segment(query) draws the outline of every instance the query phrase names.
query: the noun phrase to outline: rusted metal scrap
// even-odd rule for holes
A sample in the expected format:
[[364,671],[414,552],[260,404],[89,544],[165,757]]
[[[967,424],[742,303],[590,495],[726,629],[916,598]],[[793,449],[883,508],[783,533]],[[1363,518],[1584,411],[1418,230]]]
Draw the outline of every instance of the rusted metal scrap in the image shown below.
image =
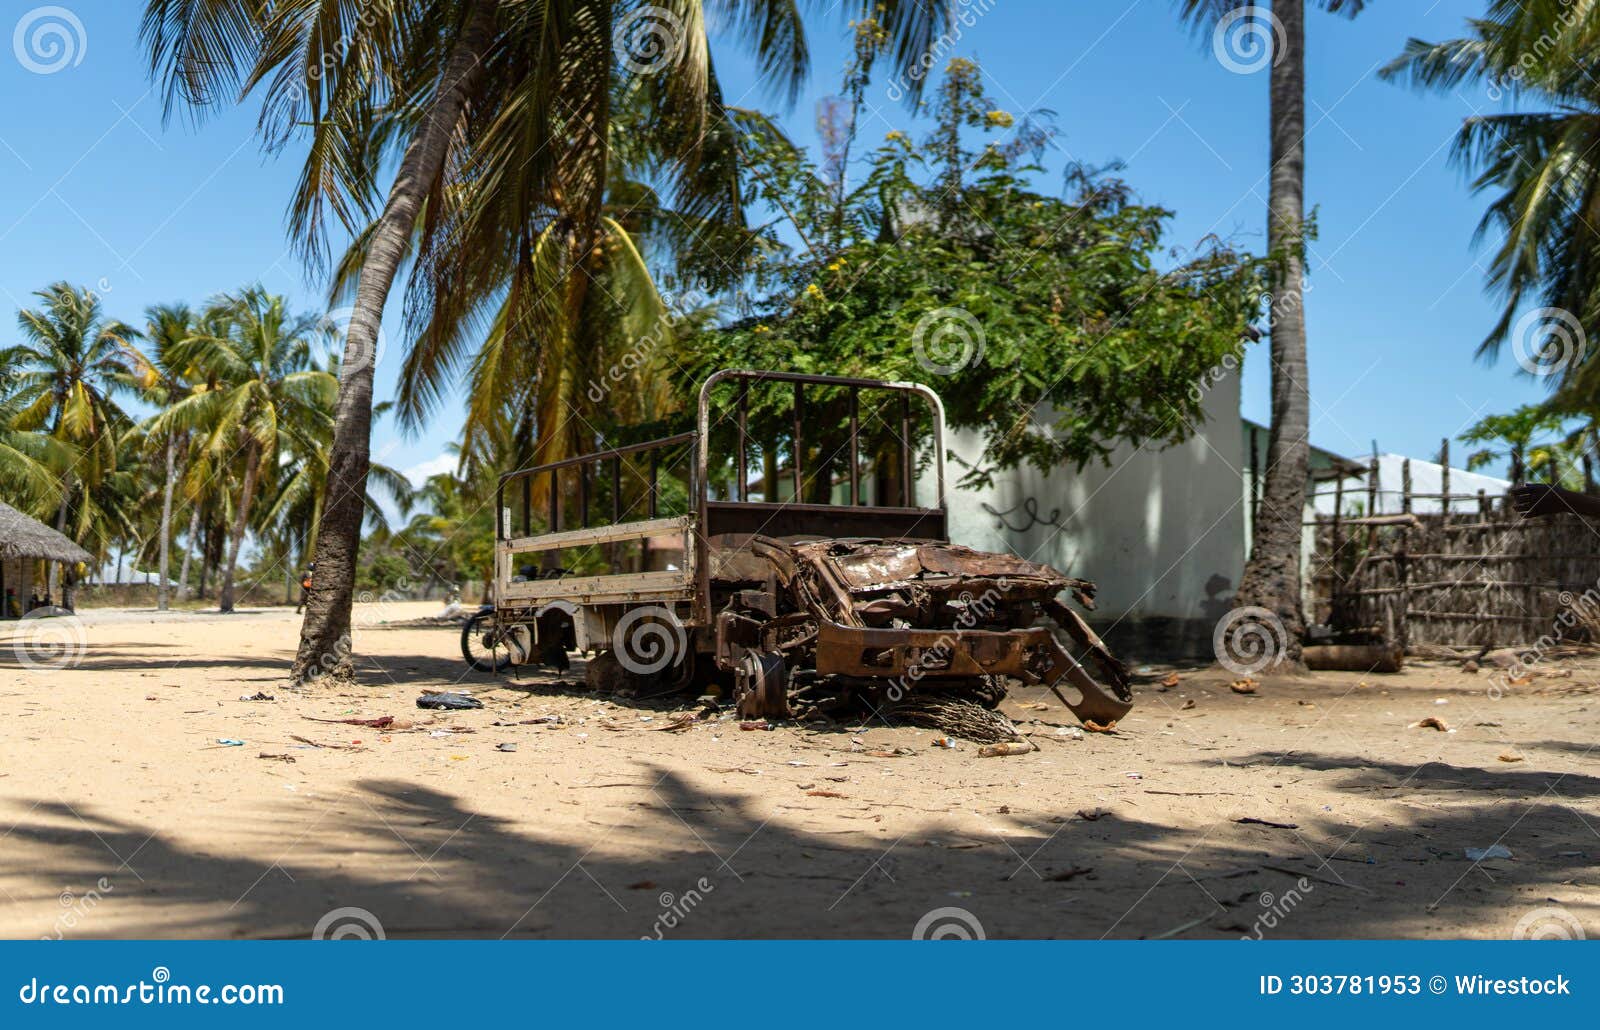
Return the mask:
[[[773,590],[744,589],[741,581],[721,580],[730,600],[717,619],[717,664],[735,669],[742,716],[787,716],[786,681],[789,669],[813,668],[818,675],[876,684],[902,697],[905,692],[1014,678],[1028,685],[1047,685],[1080,719],[1108,723],[1125,716],[1132,704],[1126,671],[1077,613],[1056,598],[1069,589],[1084,606],[1091,607],[1095,585],[1022,558],[976,551],[961,545],[860,539],[839,539],[797,542],[754,535],[725,545],[765,564],[766,577],[733,556],[713,566],[724,571],[743,566],[739,577],[770,579]],[[1064,647],[1044,620],[1054,621],[1073,645]]]

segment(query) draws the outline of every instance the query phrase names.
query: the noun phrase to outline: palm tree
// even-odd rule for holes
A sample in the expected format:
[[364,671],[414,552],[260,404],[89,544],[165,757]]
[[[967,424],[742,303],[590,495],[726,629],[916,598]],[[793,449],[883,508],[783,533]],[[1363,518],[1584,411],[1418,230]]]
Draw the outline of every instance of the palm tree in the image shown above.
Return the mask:
[[17,501],[15,506],[38,515],[56,511],[63,493],[59,470],[70,466],[76,455],[76,449],[44,433],[17,429],[15,424],[22,407],[18,397],[0,394],[0,492]]
[[199,493],[206,481],[241,477],[233,497],[218,607],[226,613],[234,608],[234,578],[243,541],[262,478],[277,474],[280,455],[326,430],[338,382],[333,375],[312,367],[312,338],[319,321],[312,317],[291,315],[283,298],[254,287],[220,297],[215,305],[229,322],[227,334],[192,336],[174,348],[173,361],[181,367],[194,367],[200,379],[217,385],[194,390],[159,415],[152,424],[152,431],[163,434],[194,432],[201,441],[188,477],[191,495]]
[[[147,309],[144,337],[149,343],[150,355],[132,347],[128,348],[135,379],[145,399],[159,410],[174,403],[190,391],[192,369],[179,363],[176,355],[180,348],[198,332],[193,314],[186,304],[155,305]],[[188,433],[169,429],[152,440],[163,448],[165,474],[161,484],[161,502],[158,534],[158,569],[157,608],[164,611],[168,608],[168,585],[173,499],[178,477],[178,455],[187,449]]]
[[[96,293],[59,281],[34,294],[44,302],[40,308],[22,310],[17,315],[23,343],[0,350],[0,368],[10,370],[15,413],[10,423],[15,430],[44,432],[55,442],[54,454],[70,459],[55,470],[61,481],[54,526],[100,555],[89,539],[95,531],[91,494],[118,467],[118,437],[129,421],[113,397],[130,386],[125,349],[136,334],[127,324],[106,317]],[[57,567],[51,563],[49,590],[55,594]]]
[[[1495,194],[1477,227],[1477,241],[1492,233],[1504,236],[1488,263],[1487,284],[1505,300],[1501,315],[1479,347],[1479,354],[1493,354],[1510,341],[1525,369],[1563,388],[1554,401],[1582,413],[1594,408],[1600,393],[1600,367],[1590,360],[1583,329],[1600,323],[1600,90],[1593,78],[1594,55],[1600,40],[1600,14],[1560,0],[1490,0],[1485,17],[1468,22],[1469,36],[1437,43],[1411,39],[1402,55],[1381,71],[1382,77],[1441,92],[1453,92],[1466,83],[1484,83],[1489,99],[1535,100],[1545,109],[1472,116],[1462,122],[1452,158],[1475,174],[1471,188]],[[1544,306],[1518,320],[1517,313],[1531,302]]]
[[[523,207],[554,206],[567,214],[550,242],[565,249],[564,275],[590,250],[598,231],[613,83],[629,74],[662,82],[661,122],[695,130],[679,134],[688,145],[671,158],[670,178],[704,181],[729,168],[710,154],[721,96],[711,69],[702,0],[678,0],[666,6],[676,24],[670,58],[655,65],[615,64],[613,29],[664,8],[626,0],[548,0],[512,3],[507,0],[378,0],[359,6],[328,0],[148,0],[143,31],[154,71],[164,75],[168,102],[208,103],[220,94],[265,86],[263,121],[273,142],[282,143],[300,126],[308,126],[312,144],[291,212],[291,231],[312,250],[322,238],[324,204],[363,239],[340,387],[327,497],[316,549],[318,583],[308,606],[293,678],[349,669],[346,646],[369,459],[373,361],[383,306],[418,229],[446,231],[425,238],[416,256],[427,258],[430,242],[454,246],[441,220],[418,221],[429,199],[441,197],[478,158],[529,156],[524,168],[502,161],[473,172],[482,180],[498,171],[516,173],[491,184],[490,191]],[[807,58],[801,19],[794,0],[731,0],[721,5],[762,66],[794,94]],[[881,0],[882,19],[892,28],[899,67],[911,70],[948,20],[949,0]],[[583,275],[569,275],[559,296],[570,320],[576,317],[587,288]],[[395,155],[398,169],[381,206],[377,178]],[[565,193],[548,193],[558,164]],[[528,230],[526,221],[505,228],[520,241]],[[464,123],[470,116],[494,120],[473,129]]]
[[[1270,153],[1267,242],[1271,277],[1271,422],[1264,484],[1254,525],[1251,551],[1235,599],[1235,605],[1261,607],[1273,613],[1285,629],[1285,666],[1299,668],[1304,621],[1301,597],[1301,558],[1309,460],[1309,398],[1306,326],[1303,302],[1304,254],[1306,234],[1304,211],[1305,59],[1305,0],[1272,0],[1269,12],[1244,0],[1177,0],[1180,17],[1200,34],[1261,29],[1272,38],[1269,102]],[[1353,17],[1364,7],[1364,0],[1312,0],[1325,11]]]

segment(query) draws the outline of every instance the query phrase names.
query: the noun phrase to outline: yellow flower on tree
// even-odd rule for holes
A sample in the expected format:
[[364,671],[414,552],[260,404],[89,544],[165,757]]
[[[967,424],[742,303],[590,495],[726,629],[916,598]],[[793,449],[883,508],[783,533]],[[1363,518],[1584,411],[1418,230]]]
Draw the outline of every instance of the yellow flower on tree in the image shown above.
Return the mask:
[[993,110],[986,113],[986,120],[989,125],[1004,128],[1010,128],[1014,123],[1014,117],[1008,112],[1001,110]]

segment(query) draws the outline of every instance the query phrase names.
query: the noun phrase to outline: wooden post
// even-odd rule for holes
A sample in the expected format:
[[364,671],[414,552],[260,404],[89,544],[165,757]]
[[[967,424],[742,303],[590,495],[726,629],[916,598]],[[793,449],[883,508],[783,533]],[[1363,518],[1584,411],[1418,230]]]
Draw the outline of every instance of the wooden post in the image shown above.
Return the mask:
[[1450,506],[1450,470],[1449,437],[1442,441],[1440,456],[1441,462],[1441,504],[1442,524],[1448,525]]
[[[1402,651],[1406,650],[1409,639],[1408,624],[1410,606],[1409,577],[1409,542],[1410,528],[1402,526],[1399,530],[1398,546],[1395,553],[1398,591],[1398,610],[1396,620],[1397,641]],[[1410,458],[1402,461],[1401,503],[1403,514],[1412,513],[1412,482]]]
[[[1451,501],[1451,486],[1450,441],[1447,436],[1441,441],[1440,460],[1441,469],[1440,508],[1437,537],[1438,546],[1429,546],[1435,535],[1431,533],[1426,536],[1425,551],[1442,553],[1456,550],[1454,539],[1449,532]],[[1444,606],[1451,611],[1461,610],[1456,603],[1461,594],[1456,590],[1445,590],[1441,595]],[[1446,630],[1451,640],[1457,639],[1457,626],[1455,620],[1449,620]],[[1444,577],[1426,576],[1430,581]]]

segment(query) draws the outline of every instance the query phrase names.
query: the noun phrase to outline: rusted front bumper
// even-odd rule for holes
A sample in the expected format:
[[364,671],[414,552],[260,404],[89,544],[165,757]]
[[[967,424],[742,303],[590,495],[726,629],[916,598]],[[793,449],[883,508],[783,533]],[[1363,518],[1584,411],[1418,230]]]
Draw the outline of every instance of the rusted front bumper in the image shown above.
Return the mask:
[[[1060,644],[1049,628],[1039,627],[1011,630],[859,628],[822,620],[819,627],[816,652],[816,669],[821,674],[898,680],[903,690],[911,690],[922,680],[993,675],[1014,677],[1029,685],[1046,684],[1081,719],[1090,719],[1103,724],[1121,719],[1133,706],[1101,686]],[[1057,685],[1065,678],[1082,696],[1075,703]]]

